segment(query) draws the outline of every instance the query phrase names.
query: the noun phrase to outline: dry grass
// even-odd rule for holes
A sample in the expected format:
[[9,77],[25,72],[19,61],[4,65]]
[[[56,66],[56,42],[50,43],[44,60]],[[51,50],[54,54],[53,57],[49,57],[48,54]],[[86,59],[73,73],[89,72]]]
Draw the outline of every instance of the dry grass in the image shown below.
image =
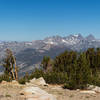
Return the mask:
[[[57,85],[50,85],[48,86],[39,86],[40,88],[46,91],[51,94],[55,95],[57,98],[57,100],[100,100],[100,93],[94,94],[84,94],[80,93],[79,89],[78,91],[76,90],[71,90],[73,91],[66,89],[62,89],[61,86]],[[7,84],[6,85],[4,84],[0,84],[0,100],[25,100],[25,99],[24,95],[20,95],[20,91],[26,86],[24,85],[25,86],[21,85]]]

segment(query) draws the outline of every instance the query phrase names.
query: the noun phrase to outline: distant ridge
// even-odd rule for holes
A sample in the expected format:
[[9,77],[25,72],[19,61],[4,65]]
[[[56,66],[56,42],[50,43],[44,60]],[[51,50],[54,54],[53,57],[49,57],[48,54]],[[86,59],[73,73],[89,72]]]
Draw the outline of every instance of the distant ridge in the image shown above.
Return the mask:
[[[45,56],[51,56],[49,57],[53,58],[66,50],[72,50],[80,52],[81,51],[87,50],[89,48],[96,48],[100,47],[100,40],[95,38],[92,34],[91,36],[91,34],[86,37],[84,37],[80,34],[76,34],[74,35],[70,35],[65,37],[57,36],[48,37],[42,40],[35,40],[30,42],[26,41],[22,42],[14,41],[0,41],[0,60],[2,60],[5,54],[5,50],[8,48],[9,48],[13,51],[15,55],[17,60],[17,64],[19,67],[20,71],[20,75],[23,75],[26,71],[31,72],[35,67],[39,67],[39,65],[44,55]],[[1,71],[4,69],[0,68]]]

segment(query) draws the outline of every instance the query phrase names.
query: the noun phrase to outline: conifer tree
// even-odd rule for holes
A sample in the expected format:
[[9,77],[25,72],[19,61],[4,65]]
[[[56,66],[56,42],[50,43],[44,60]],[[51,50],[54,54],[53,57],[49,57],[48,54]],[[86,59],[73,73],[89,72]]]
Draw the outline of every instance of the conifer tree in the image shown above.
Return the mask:
[[96,62],[97,63],[95,63],[97,68],[100,69],[100,48],[97,48],[96,53],[96,60],[95,58]]
[[2,64],[5,69],[4,73],[10,77],[11,79],[18,80],[18,72],[16,64],[16,60],[11,50],[9,49],[7,49],[6,52],[5,59],[3,60],[3,64]]
[[45,70],[49,69],[47,68],[51,66],[51,60],[49,56],[44,56],[42,61],[41,64],[44,70]]
[[90,69],[88,60],[86,58],[86,54],[84,53],[82,53],[79,58],[78,61],[78,68],[77,73],[78,77],[77,75],[78,81],[78,85],[82,88],[86,87],[87,83],[88,85],[91,79],[91,69]]

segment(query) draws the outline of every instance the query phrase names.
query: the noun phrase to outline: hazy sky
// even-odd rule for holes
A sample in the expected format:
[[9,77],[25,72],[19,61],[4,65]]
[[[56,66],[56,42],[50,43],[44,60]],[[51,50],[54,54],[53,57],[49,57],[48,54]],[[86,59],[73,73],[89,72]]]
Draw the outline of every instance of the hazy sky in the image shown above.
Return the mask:
[[26,40],[29,41],[38,39],[42,39],[47,36],[51,36],[56,35],[66,36],[70,34],[75,34],[80,33],[84,36],[86,36],[89,34],[93,34],[95,37],[100,38],[100,0],[0,0],[0,40],[15,40],[22,41]]

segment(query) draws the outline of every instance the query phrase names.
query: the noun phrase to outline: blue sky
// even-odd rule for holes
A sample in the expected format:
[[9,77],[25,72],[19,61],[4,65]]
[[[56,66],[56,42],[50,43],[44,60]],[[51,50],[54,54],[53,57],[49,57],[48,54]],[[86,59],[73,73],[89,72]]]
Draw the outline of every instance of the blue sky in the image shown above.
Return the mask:
[[9,40],[26,41],[30,41],[40,39],[42,39],[48,36],[58,35],[62,36],[66,36],[70,34],[75,34],[80,33],[84,36],[86,36],[89,34],[93,34],[95,37],[100,38],[100,0],[0,0],[0,40]]

